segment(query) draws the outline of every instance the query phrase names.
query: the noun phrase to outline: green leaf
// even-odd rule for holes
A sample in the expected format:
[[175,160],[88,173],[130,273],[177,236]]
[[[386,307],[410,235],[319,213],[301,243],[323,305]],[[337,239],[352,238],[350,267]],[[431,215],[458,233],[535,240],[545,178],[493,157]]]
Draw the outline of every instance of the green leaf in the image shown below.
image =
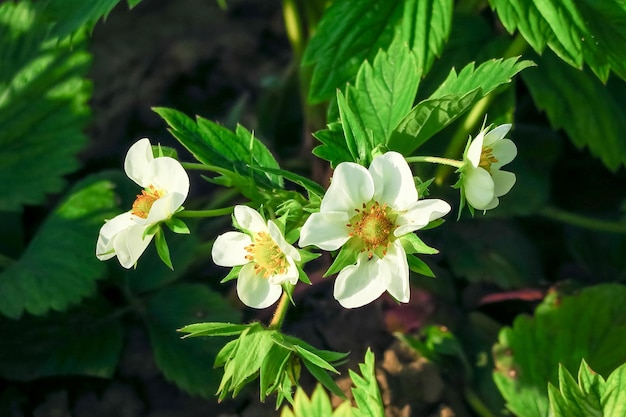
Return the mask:
[[373,139],[373,131],[366,126],[366,121],[362,119],[360,114],[352,109],[341,91],[337,89],[337,102],[346,144],[352,157],[351,161],[360,163],[364,165],[368,165],[371,157],[371,152],[374,148]]
[[357,407],[352,410],[355,417],[384,416],[385,412],[380,392],[378,388],[375,372],[375,366],[374,355],[368,347],[365,357],[364,363],[359,365],[362,376],[349,369],[349,373],[354,385],[352,391]]
[[196,159],[205,164],[218,167],[222,170],[232,171],[234,180],[239,181],[246,192],[250,192],[256,185],[270,189],[283,187],[282,178],[274,174],[252,170],[249,166],[265,167],[279,169],[278,164],[269,151],[262,143],[243,128],[238,128],[236,133],[208,120],[198,116],[196,122],[177,110],[165,108],[154,108],[153,110],[169,124],[171,134],[192,153]]
[[221,340],[205,339],[182,339],[177,330],[187,323],[209,318],[213,320],[234,321],[239,319],[238,314],[220,295],[211,291],[205,286],[194,284],[179,284],[165,288],[151,296],[146,303],[146,318],[150,337],[157,365],[167,379],[174,382],[177,386],[192,394],[210,398],[216,391],[218,386],[218,376],[201,364],[211,364],[222,346]]
[[18,261],[7,268],[0,275],[0,313],[13,318],[19,318],[25,311],[34,315],[44,315],[51,310],[62,311],[94,293],[96,289],[95,281],[103,277],[107,266],[95,257],[95,247],[99,229],[104,223],[104,219],[112,217],[116,214],[115,204],[114,183],[111,179],[122,181],[122,176],[113,174],[88,177],[76,185],[59,205],[48,217],[39,229]]
[[622,364],[622,365],[609,375],[605,385],[604,393],[601,398],[601,402],[603,405],[605,416],[613,416],[626,415],[626,363]]
[[519,315],[515,320],[512,328],[508,327],[501,330],[498,343],[494,348],[496,370],[493,375],[497,386],[507,402],[507,408],[519,417],[547,417],[549,413],[547,383],[557,384],[559,363],[570,372],[577,369],[583,357],[599,375],[607,376],[626,360],[626,351],[617,348],[626,340],[626,311],[623,307],[623,301],[626,297],[626,287],[615,284],[606,284],[587,288],[573,296],[550,295],[536,310],[534,318]]
[[429,1],[412,0],[404,2],[404,9],[402,23],[402,38],[415,54],[419,71],[425,76],[431,68],[436,57],[441,56],[452,27],[452,20],[454,5],[454,0],[441,0]]
[[491,5],[508,31],[512,33],[517,29],[536,52],[542,53],[547,44],[562,60],[579,69],[586,63],[599,78],[605,83],[611,70],[623,79],[626,79],[626,4],[620,1],[610,0],[600,2],[584,0],[554,1],[512,0],[490,0]]
[[312,394],[310,400],[307,396],[304,390],[299,386],[294,397],[293,412],[287,407],[284,407],[281,413],[281,417],[318,417],[322,416],[329,417],[352,417],[352,413],[349,401],[343,402],[333,413],[331,402],[329,396],[323,389],[322,385],[318,384]]
[[[536,60],[542,70],[525,72],[523,77],[538,108],[545,111],[552,126],[556,129],[563,128],[573,143],[579,148],[587,147],[592,155],[600,158],[606,167],[614,171],[626,163],[626,143],[623,139],[623,133],[626,128],[626,121],[623,117],[626,107],[624,96],[626,92],[626,84],[620,80],[611,80],[606,87],[588,73],[574,69],[564,64],[552,54],[547,53]],[[593,108],[593,113],[587,110]]]
[[431,99],[424,100],[417,104],[403,119],[395,129],[390,138],[388,145],[390,149],[395,150],[405,155],[408,155],[441,130],[462,115],[469,107],[480,99],[480,92],[478,89],[463,95],[452,95]]
[[[410,110],[413,104],[419,83],[421,74],[413,53],[398,36],[387,51],[380,50],[371,64],[367,61],[363,62],[357,74],[355,85],[347,87],[346,98],[349,106],[358,116],[363,126],[372,131],[373,143],[372,148],[386,143],[392,131]],[[344,104],[338,98],[339,112]],[[344,118],[342,113],[342,123]]]
[[[53,22],[52,29],[50,33],[51,37],[65,38],[73,33],[79,28],[85,25],[91,29],[99,19],[107,17],[110,12],[117,4],[120,0],[92,0],[88,1],[78,0],[48,0],[43,2],[46,4],[45,11],[45,16],[49,21]],[[131,8],[142,0],[129,0],[129,6],[132,2]]]
[[264,171],[270,173],[275,174],[284,178],[296,184],[301,186],[309,192],[320,197],[324,195],[325,189],[315,182],[305,177],[286,170],[264,167],[250,166],[254,170]]
[[190,333],[183,337],[214,336],[231,336],[240,334],[243,331],[252,326],[245,324],[222,323],[218,322],[210,322],[208,323],[199,323],[187,325],[178,330],[182,333]]
[[52,313],[43,318],[28,316],[18,321],[0,317],[0,374],[3,378],[24,381],[53,376],[80,375],[104,378],[112,378],[118,362],[123,342],[123,330],[119,321],[107,319],[110,310],[104,306],[97,306],[92,303],[88,306],[81,306],[80,310],[73,310],[63,313]]
[[401,16],[403,3],[383,0],[370,0],[348,1],[335,1],[324,13],[314,35],[309,42],[303,58],[302,65],[306,66],[315,65],[310,86],[308,100],[312,103],[317,103],[331,99],[336,93],[336,88],[341,88],[356,75],[359,67],[364,60],[373,60],[380,48],[384,49],[390,44],[394,34],[394,28]]
[[313,154],[322,159],[329,161],[334,169],[340,162],[352,162],[353,160],[351,153],[347,146],[341,125],[340,123],[330,123],[328,129],[315,132],[313,136],[321,142],[323,143],[313,149]]
[[278,387],[281,381],[280,375],[282,375],[291,357],[291,351],[277,344],[273,344],[270,349],[266,357],[261,364],[259,372],[260,388],[260,400],[263,401],[265,397],[275,391]]
[[85,78],[92,58],[86,51],[85,37],[78,35],[61,42],[45,40],[46,28],[41,16],[41,4],[6,2],[0,5],[0,96],[0,146],[4,150],[0,155],[0,175],[4,190],[0,198],[0,210],[15,211],[25,204],[34,205],[42,202],[46,194],[61,191],[65,183],[63,176],[76,170],[79,166],[74,156],[85,147],[87,140],[82,131],[89,121],[89,109],[87,105],[91,92],[91,84]]

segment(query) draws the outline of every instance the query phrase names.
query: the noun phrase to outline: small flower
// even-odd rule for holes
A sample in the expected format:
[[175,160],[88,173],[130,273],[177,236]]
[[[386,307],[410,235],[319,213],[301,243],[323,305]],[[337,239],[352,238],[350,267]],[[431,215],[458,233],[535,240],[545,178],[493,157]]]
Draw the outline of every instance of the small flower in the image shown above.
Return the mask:
[[277,301],[282,293],[282,284],[286,282],[297,284],[299,273],[294,261],[300,261],[301,257],[298,251],[286,241],[278,227],[271,219],[265,222],[259,213],[253,209],[243,205],[239,205],[234,207],[234,217],[239,226],[245,233],[237,232],[227,232],[217,237],[212,249],[212,259],[218,265],[226,267],[243,266],[238,274],[237,289],[238,295],[242,302],[250,307],[260,309],[268,307]]
[[189,179],[187,173],[178,161],[169,157],[162,157],[154,158],[150,141],[144,138],[132,145],[127,154],[124,165],[127,176],[143,188],[132,205],[131,210],[121,214],[106,222],[101,228],[96,248],[96,256],[101,260],[106,260],[116,256],[121,265],[125,268],[133,267],[155,235],[145,233],[150,227],[167,220],[179,209],[187,197],[189,189]]
[[333,251],[347,244],[359,250],[356,263],[343,268],[338,274],[334,288],[334,297],[346,308],[360,307],[371,302],[387,291],[397,300],[405,303],[409,301],[409,271],[406,253],[399,238],[424,227],[431,221],[441,217],[450,211],[450,207],[445,201],[433,199],[419,201],[411,170],[402,155],[396,152],[388,152],[375,158],[368,169],[358,164],[346,162],[337,166],[331,184],[322,200],[319,212],[311,215],[303,225],[299,242],[300,246],[314,245],[324,250]]
[[483,129],[468,146],[464,155],[464,164],[461,169],[460,184],[463,197],[471,207],[480,210],[489,210],[498,206],[500,197],[508,193],[515,183],[517,177],[513,173],[499,170],[502,166],[507,164],[515,158],[517,151],[515,144],[509,139],[504,138],[511,128],[511,124],[503,124],[490,131],[489,128]]

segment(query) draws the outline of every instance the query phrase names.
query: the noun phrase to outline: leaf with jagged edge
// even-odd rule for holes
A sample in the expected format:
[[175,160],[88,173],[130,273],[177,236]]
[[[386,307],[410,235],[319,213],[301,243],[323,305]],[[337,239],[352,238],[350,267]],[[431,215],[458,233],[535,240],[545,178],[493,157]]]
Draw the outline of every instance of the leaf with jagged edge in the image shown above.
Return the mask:
[[355,417],[384,416],[385,412],[380,392],[375,374],[375,368],[374,355],[368,347],[365,357],[364,362],[358,365],[361,372],[362,376],[351,370],[349,372],[351,378],[354,385],[352,391],[357,407],[352,409],[353,413]]
[[397,151],[406,155],[411,153],[434,135],[459,117],[479,100],[499,87],[511,82],[515,75],[526,68],[535,65],[530,61],[518,61],[519,57],[504,59],[494,59],[487,61],[476,67],[473,62],[465,66],[458,74],[453,68],[446,79],[440,86],[429,98],[418,103],[401,121],[394,129],[388,144],[389,148]]
[[215,320],[234,321],[239,320],[239,313],[219,294],[212,291],[207,287],[199,284],[177,284],[160,290],[149,297],[146,304],[146,320],[156,363],[167,379],[174,382],[177,386],[191,394],[206,397],[213,396],[219,384],[219,376],[208,369],[223,345],[222,340],[213,339],[181,338],[177,330],[186,324],[208,318]]
[[330,399],[328,395],[321,384],[318,384],[312,394],[310,399],[301,387],[298,388],[294,397],[293,410],[286,406],[282,408],[281,417],[353,417],[351,405],[349,401],[345,401],[333,411]]
[[351,1],[338,1],[333,3],[324,13],[314,35],[309,42],[302,61],[303,66],[314,65],[308,99],[312,103],[318,103],[332,98],[336,93],[336,88],[344,88],[346,83],[354,78],[362,62],[368,59],[373,59],[381,48],[385,49],[390,44],[394,34],[394,28],[400,19],[402,12],[402,2],[374,0],[360,0],[355,2]]
[[9,317],[18,318],[25,312],[35,315],[44,315],[51,310],[62,311],[96,292],[96,281],[105,275],[106,265],[95,257],[95,248],[98,232],[104,223],[104,219],[114,217],[118,212],[114,190],[115,184],[129,180],[120,173],[106,173],[89,177],[76,184],[59,205],[48,217],[39,229],[20,258],[0,274],[0,313]]
[[571,68],[551,53],[547,52],[536,58],[541,70],[524,72],[522,76],[538,108],[545,111],[552,126],[556,129],[564,129],[571,141],[579,148],[587,147],[591,154],[601,159],[605,166],[613,171],[626,164],[626,143],[623,139],[623,133],[626,129],[626,121],[623,116],[626,111],[626,83],[617,79],[610,80],[608,85],[604,85],[589,73]]
[[91,84],[86,78],[92,57],[86,50],[85,34],[77,34],[70,40],[47,40],[46,26],[42,19],[42,4],[6,2],[0,6],[0,107],[0,145],[4,151],[0,155],[0,175],[4,190],[0,198],[0,210],[15,211],[27,204],[34,205],[41,203],[47,193],[60,192],[65,184],[63,176],[79,168],[75,156],[88,142],[82,131],[90,119],[87,103],[91,94]]
[[554,0],[544,1],[522,0],[490,0],[491,7],[496,11],[502,23],[511,34],[517,29],[536,52],[542,53],[547,44],[563,61],[580,70],[585,62],[601,81],[606,82],[611,70],[621,78],[626,80],[626,5],[623,1],[609,0],[598,1],[578,0],[560,1]]
[[626,415],[626,362],[610,374],[606,381],[589,367],[583,359],[580,365],[577,382],[563,365],[559,367],[559,383],[558,388],[550,383],[548,387],[551,415],[555,417],[590,417],[621,416]]
[[626,338],[626,311],[623,307],[623,301],[626,297],[626,286],[615,284],[605,284],[584,289],[577,295],[563,296],[553,292],[536,310],[534,317],[518,316],[511,327],[505,327],[500,331],[498,343],[494,347],[494,358],[496,369],[493,374],[497,386],[507,403],[507,408],[518,417],[547,417],[549,413],[548,383],[557,385],[559,363],[570,372],[576,370],[583,358],[600,375],[607,376],[626,360],[626,351],[620,348]]

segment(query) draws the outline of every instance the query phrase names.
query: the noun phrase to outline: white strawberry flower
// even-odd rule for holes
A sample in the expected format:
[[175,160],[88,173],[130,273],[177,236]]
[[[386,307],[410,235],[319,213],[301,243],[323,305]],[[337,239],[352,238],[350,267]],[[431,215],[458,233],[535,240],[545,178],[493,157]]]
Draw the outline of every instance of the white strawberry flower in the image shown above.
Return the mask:
[[409,301],[409,270],[406,253],[400,241],[401,237],[424,227],[431,221],[441,217],[450,211],[450,205],[442,200],[434,199],[418,200],[418,195],[410,168],[402,155],[396,152],[388,152],[375,158],[368,169],[355,163],[340,163],[335,170],[331,184],[322,200],[319,213],[312,213],[301,229],[299,244],[302,248],[311,244],[323,250],[334,251],[347,244],[359,251],[356,264],[345,267],[338,274],[334,288],[334,297],[346,308],[360,307],[374,301],[386,291],[397,300],[405,303]]
[[492,130],[484,129],[471,141],[464,155],[464,164],[461,169],[460,184],[462,195],[469,205],[475,209],[482,210],[488,210],[497,207],[499,203],[499,198],[509,192],[515,183],[516,177],[514,173],[499,170],[501,167],[511,162],[517,154],[517,149],[514,143],[505,137],[511,128],[511,124],[505,124],[496,127]]
[[260,309],[268,307],[276,302],[282,294],[282,284],[287,282],[294,285],[298,282],[299,272],[295,262],[301,260],[299,252],[287,242],[275,222],[271,220],[265,221],[257,211],[246,206],[239,205],[234,207],[234,217],[242,232],[227,232],[217,237],[212,249],[212,258],[217,265],[228,267],[242,266],[238,274],[237,287],[237,293],[242,302],[249,307]]
[[125,268],[130,268],[134,266],[155,235],[146,232],[149,228],[171,218],[174,213],[179,209],[187,197],[189,189],[189,178],[185,170],[178,161],[170,157],[154,157],[149,139],[143,138],[132,145],[126,156],[124,166],[127,176],[143,189],[134,202],[130,211],[121,214],[107,221],[101,228],[96,247],[96,256],[101,260],[107,260],[116,256],[121,265]]

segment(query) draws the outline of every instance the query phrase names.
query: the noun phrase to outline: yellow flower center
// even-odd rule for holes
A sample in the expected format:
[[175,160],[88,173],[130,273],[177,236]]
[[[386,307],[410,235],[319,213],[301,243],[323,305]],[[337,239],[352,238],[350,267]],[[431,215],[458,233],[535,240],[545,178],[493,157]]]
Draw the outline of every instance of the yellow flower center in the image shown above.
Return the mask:
[[491,168],[491,164],[496,163],[499,161],[494,157],[492,148],[488,146],[484,146],[481,153],[480,160],[478,166],[483,168],[489,172]]
[[256,274],[261,276],[266,279],[272,276],[286,273],[289,265],[285,254],[267,232],[259,232],[253,236],[253,243],[244,248],[248,253],[246,259],[255,263],[254,267]]
[[386,255],[389,245],[395,238],[392,232],[396,229],[395,220],[396,216],[386,204],[380,205],[377,201],[373,201],[363,205],[362,209],[354,209],[358,213],[351,218],[347,227],[351,228],[350,236],[357,238],[362,242],[362,252],[367,251],[370,260],[374,254],[381,258]]
[[132,205],[131,214],[135,215],[141,218],[146,219],[154,202],[165,195],[165,191],[156,189],[152,184],[146,189],[142,190],[141,194],[138,194],[136,199]]

